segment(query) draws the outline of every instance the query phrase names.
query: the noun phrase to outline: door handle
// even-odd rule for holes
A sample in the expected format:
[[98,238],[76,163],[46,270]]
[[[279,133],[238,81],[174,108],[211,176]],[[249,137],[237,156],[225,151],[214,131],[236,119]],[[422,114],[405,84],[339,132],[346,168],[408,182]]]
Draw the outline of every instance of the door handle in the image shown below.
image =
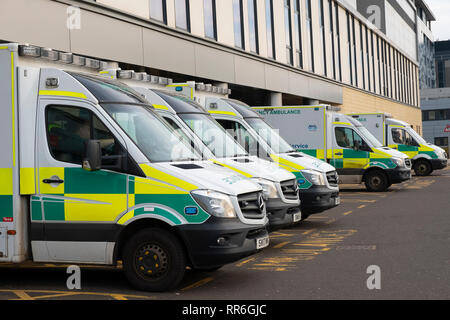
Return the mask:
[[64,183],[64,180],[58,179],[45,179],[41,182],[48,184],[59,184]]
[[344,154],[340,152],[337,153],[335,153],[335,155],[339,155],[339,156]]

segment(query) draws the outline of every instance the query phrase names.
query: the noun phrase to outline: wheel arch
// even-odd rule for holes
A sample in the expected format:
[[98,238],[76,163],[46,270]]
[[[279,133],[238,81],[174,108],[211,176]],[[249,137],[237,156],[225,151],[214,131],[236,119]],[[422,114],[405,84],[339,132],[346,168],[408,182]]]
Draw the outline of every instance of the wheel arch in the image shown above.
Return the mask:
[[389,175],[386,173],[385,169],[380,166],[375,165],[365,170],[363,175],[362,180],[364,182],[368,174],[377,171],[382,172],[387,178],[389,183],[390,181]]
[[185,252],[187,261],[190,266],[192,260],[190,254],[190,250],[188,250],[187,240],[176,227],[161,219],[158,219],[154,217],[142,217],[141,219],[136,219],[130,223],[124,226],[116,236],[116,241],[114,249],[113,258],[113,263],[117,263],[117,261],[122,259],[122,250],[126,242],[132,235],[141,230],[148,228],[160,228],[169,232],[176,236],[183,248]]

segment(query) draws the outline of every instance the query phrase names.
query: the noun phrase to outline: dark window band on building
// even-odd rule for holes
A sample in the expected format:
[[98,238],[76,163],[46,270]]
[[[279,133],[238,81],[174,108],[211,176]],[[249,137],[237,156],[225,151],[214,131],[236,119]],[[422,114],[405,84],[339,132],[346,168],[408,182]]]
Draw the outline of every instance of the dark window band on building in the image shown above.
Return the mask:
[[326,39],[326,33],[324,17],[324,6],[323,1],[325,0],[318,0],[319,2],[319,23],[321,31],[322,44],[323,64],[323,73],[326,77],[328,73],[327,66],[327,60]]
[[307,29],[307,35],[309,43],[308,42],[309,52],[309,57],[310,67],[312,72],[315,72],[314,50],[314,41],[313,36],[312,21],[311,0],[306,0],[306,15],[307,19],[306,23]]
[[328,0],[329,21],[330,31],[331,49],[332,63],[333,79],[335,80],[337,79],[336,75],[337,73],[336,69],[336,65],[335,36],[334,26],[333,15],[333,2],[332,0]]
[[340,32],[340,26],[339,11],[339,7],[337,3],[335,1],[335,5],[336,29],[336,35],[335,35],[337,42],[337,47],[338,51],[337,56],[338,54],[339,75],[339,81],[342,81],[342,72],[341,55],[341,51]]
[[296,67],[303,69],[304,65],[303,64],[303,54],[302,33],[302,21],[301,17],[300,0],[293,0],[294,2],[294,17],[295,43],[295,47],[297,63]]
[[258,25],[257,4],[257,0],[248,0],[248,9],[249,31],[249,37],[250,51],[254,53],[259,54],[259,46]]
[[243,9],[243,5],[242,0],[232,0],[234,25],[234,42],[236,47],[245,50],[244,29]]
[[276,59],[275,42],[274,26],[273,9],[273,0],[265,0],[266,23],[267,41],[267,47],[268,57],[273,58],[271,59]]
[[150,0],[149,4],[150,14],[150,18],[165,23],[163,24],[167,24],[167,15],[166,0]]
[[350,80],[350,84],[352,85],[354,84],[353,79],[353,72],[352,53],[352,47],[351,43],[352,43],[351,37],[351,33],[350,16],[349,12],[347,10],[346,14],[347,22],[347,41],[349,60],[349,66]]
[[190,9],[189,0],[175,0],[175,13],[176,27],[183,30],[190,32],[191,31],[190,20]]
[[284,17],[285,21],[286,51],[286,60],[288,64],[293,65],[294,65],[293,56],[292,34],[291,31],[291,5],[290,0],[284,0]]
[[214,0],[204,0],[204,22],[205,36],[210,39],[217,40],[217,30],[216,9],[216,1]]

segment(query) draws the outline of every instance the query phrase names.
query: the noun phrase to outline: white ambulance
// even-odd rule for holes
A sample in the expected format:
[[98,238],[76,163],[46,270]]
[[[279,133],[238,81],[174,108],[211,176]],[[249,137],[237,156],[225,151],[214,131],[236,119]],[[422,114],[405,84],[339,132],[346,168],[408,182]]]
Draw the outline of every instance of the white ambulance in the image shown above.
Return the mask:
[[401,120],[393,119],[391,115],[386,113],[354,113],[348,114],[360,122],[384,145],[406,154],[412,161],[412,166],[417,176],[425,176],[429,175],[435,170],[443,169],[447,167],[447,160],[448,156],[444,149],[427,142],[407,123]]
[[272,161],[281,167],[292,172],[296,177],[299,185],[302,215],[302,219],[306,219],[311,214],[323,212],[340,204],[337,170],[327,163],[316,158],[295,150],[274,130],[265,122],[259,114],[244,103],[227,97],[230,92],[219,87],[210,86],[200,83],[189,82],[185,84],[172,84],[167,87],[191,97],[207,110],[213,117],[219,123],[225,128],[246,151],[255,156]]
[[141,290],[160,291],[175,288],[182,279],[187,265],[197,269],[213,269],[255,253],[269,244],[266,210],[260,185],[228,169],[215,165],[190,148],[170,126],[161,118],[141,95],[120,82],[92,75],[103,65],[101,61],[39,47],[0,44],[1,147],[0,162],[0,262],[21,263],[29,260],[40,262],[113,265],[122,259],[125,274],[132,285]]
[[364,182],[366,187],[370,191],[385,191],[393,184],[409,180],[411,176],[411,162],[406,155],[396,150],[383,146],[360,122],[349,116],[338,113],[339,109],[329,106],[320,105],[316,106],[253,107],[257,112],[283,136],[293,149],[312,155],[329,163],[337,169],[341,183],[354,183],[358,184]]

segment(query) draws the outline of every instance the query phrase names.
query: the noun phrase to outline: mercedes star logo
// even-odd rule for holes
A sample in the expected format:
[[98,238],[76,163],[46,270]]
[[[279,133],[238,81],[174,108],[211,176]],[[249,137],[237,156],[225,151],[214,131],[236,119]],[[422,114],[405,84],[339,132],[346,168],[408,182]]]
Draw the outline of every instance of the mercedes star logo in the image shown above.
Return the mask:
[[258,201],[257,199],[258,204],[258,208],[261,213],[263,213],[265,208],[265,205],[262,194],[259,194],[258,197]]

